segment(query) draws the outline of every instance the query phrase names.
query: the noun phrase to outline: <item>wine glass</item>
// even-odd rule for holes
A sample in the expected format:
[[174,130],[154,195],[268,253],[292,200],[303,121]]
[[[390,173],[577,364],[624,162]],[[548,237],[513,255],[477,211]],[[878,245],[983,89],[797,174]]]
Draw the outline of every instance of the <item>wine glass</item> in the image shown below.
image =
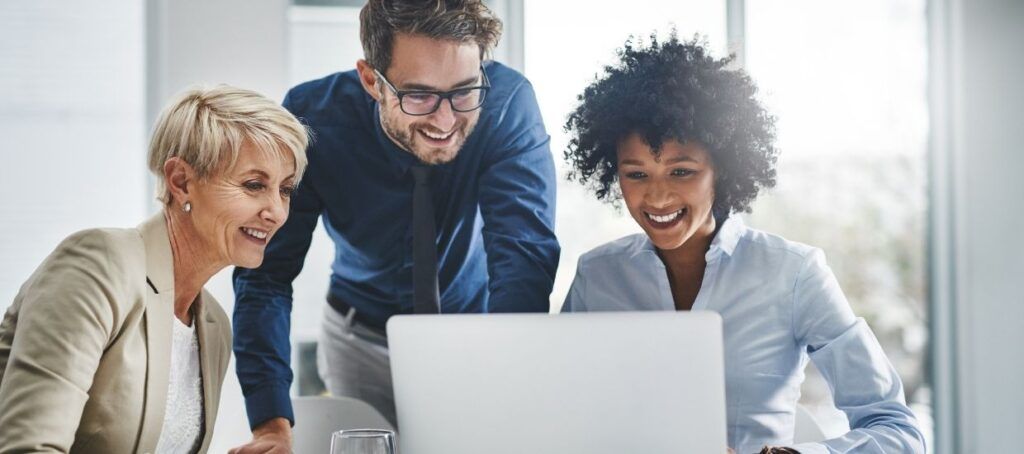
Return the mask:
[[331,454],[397,454],[394,432],[389,430],[367,429],[340,430],[332,434],[331,449]]

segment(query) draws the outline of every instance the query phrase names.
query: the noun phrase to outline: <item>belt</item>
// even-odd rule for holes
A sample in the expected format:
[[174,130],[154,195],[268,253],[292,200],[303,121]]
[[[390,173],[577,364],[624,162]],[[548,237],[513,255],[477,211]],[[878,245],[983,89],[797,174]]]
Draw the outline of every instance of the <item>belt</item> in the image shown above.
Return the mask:
[[344,316],[348,316],[349,312],[354,310],[354,314],[352,318],[353,323],[357,323],[365,327],[378,332],[383,335],[386,335],[385,325],[386,321],[383,322],[371,319],[362,314],[358,309],[355,309],[345,302],[331,294],[327,294],[327,303],[335,310]]

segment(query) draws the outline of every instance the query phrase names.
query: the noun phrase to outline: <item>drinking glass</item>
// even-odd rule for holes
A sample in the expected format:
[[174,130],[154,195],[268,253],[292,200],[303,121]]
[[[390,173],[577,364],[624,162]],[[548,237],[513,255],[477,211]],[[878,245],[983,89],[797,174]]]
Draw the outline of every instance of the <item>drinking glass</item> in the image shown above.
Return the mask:
[[340,430],[332,434],[331,449],[331,454],[397,454],[394,432],[389,430],[367,429]]

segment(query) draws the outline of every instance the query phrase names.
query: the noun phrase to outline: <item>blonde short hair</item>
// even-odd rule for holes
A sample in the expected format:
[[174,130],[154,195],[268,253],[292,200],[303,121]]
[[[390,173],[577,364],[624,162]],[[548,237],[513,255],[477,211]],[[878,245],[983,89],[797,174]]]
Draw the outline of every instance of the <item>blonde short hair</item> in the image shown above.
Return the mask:
[[256,92],[227,85],[219,85],[212,88],[192,88],[178,95],[162,112],[156,124],[149,146],[149,168],[157,177],[157,196],[166,204],[171,203],[170,193],[164,180],[163,166],[168,159],[178,157],[192,166],[200,178],[206,178],[227,160],[228,167],[235,164],[243,144],[250,143],[262,152],[277,156],[283,155],[294,157],[296,184],[301,177],[307,163],[305,151],[308,144],[308,131],[291,113],[273,101]]

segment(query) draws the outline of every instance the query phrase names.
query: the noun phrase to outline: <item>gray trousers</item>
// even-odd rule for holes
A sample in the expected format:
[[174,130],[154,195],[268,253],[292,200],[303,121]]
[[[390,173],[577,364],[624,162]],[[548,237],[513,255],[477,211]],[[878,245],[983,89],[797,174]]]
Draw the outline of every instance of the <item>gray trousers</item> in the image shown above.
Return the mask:
[[377,410],[397,429],[397,424],[388,349],[386,335],[375,330],[353,322],[354,309],[343,315],[328,305],[325,306],[322,328],[318,342],[317,353],[317,363],[320,376],[331,395],[355,398],[365,401]]

